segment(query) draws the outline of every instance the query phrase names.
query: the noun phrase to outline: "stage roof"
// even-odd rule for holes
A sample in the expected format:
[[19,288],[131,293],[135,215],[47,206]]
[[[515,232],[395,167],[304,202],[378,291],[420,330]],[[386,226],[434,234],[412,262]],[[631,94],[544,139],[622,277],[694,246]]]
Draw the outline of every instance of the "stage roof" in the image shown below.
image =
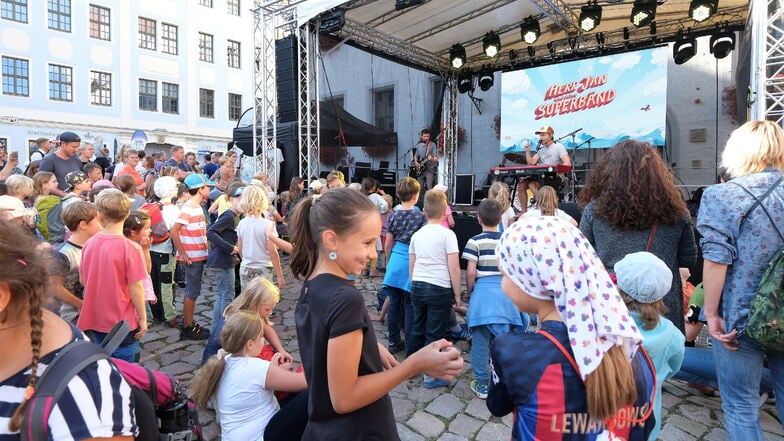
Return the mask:
[[[448,59],[451,46],[459,42],[465,47],[468,60],[464,69],[477,71],[486,67],[495,70],[511,70],[649,47],[673,41],[678,31],[695,36],[709,35],[721,28],[742,29],[748,18],[750,4],[749,0],[719,0],[717,13],[700,24],[688,17],[690,0],[658,0],[654,30],[651,26],[635,27],[629,22],[633,1],[598,0],[598,5],[602,7],[601,23],[592,32],[582,32],[577,23],[584,1],[564,0],[425,0],[420,4],[396,12],[396,0],[308,0],[297,4],[297,21],[301,24],[335,8],[345,9],[345,24],[342,29],[331,33],[336,39],[411,66],[435,73],[444,73],[452,70]],[[529,46],[521,40],[520,25],[530,15],[540,21],[541,36],[532,46],[535,55],[530,55]],[[484,56],[481,40],[489,30],[498,33],[501,39],[501,53],[493,59]],[[266,7],[272,10],[291,5],[288,1],[267,0]],[[604,40],[596,37],[601,33]]]

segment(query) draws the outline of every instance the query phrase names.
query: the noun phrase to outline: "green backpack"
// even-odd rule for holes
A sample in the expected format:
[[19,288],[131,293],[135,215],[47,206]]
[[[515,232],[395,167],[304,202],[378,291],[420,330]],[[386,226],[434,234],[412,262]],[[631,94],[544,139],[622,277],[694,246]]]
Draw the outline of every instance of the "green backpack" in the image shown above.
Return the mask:
[[[756,341],[767,352],[784,352],[784,247],[774,255],[762,277],[755,296],[752,300],[749,307],[749,314],[745,332],[750,337]],[[745,187],[734,182],[733,183],[741,188],[755,199],[755,203],[744,215],[741,220],[741,225],[745,219],[757,206],[761,207],[778,233],[780,239],[784,244],[784,237],[777,227],[772,217],[762,202],[783,180],[784,176],[777,180],[765,194],[758,198]]]
[[36,226],[44,239],[50,242],[59,243],[65,241],[66,228],[62,219],[62,211],[63,201],[76,196],[72,195],[67,195],[62,198],[55,195],[47,195],[39,199],[35,206],[39,214]]

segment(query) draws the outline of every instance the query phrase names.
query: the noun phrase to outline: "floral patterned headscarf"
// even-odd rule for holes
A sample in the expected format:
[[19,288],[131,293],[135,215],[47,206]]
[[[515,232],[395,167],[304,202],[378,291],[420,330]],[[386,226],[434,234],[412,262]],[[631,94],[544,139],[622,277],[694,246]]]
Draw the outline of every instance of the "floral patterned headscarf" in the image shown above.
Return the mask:
[[553,300],[561,317],[566,325],[572,350],[583,380],[598,367],[605,353],[614,345],[624,346],[628,355],[633,356],[642,341],[642,336],[630,315],[616,288],[592,246],[578,228],[556,217],[526,217],[517,221],[504,232],[497,246],[496,251],[501,269],[523,292],[532,297],[544,300]]

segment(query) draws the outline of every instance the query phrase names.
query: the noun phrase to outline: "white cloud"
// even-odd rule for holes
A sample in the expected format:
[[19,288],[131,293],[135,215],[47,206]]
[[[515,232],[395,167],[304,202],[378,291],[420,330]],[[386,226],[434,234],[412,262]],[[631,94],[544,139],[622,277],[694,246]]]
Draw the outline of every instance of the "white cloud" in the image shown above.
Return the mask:
[[609,64],[613,62],[614,58],[611,56],[604,56],[606,57],[602,57],[599,61],[600,64]]
[[527,92],[531,85],[531,81],[528,75],[522,70],[505,73],[502,78],[502,92],[505,94],[519,94]]
[[637,65],[641,61],[641,56],[637,53],[628,53],[623,55],[616,61],[612,64],[611,68],[618,70],[627,70]]
[[516,110],[520,110],[524,109],[527,105],[528,104],[528,100],[524,98],[520,98],[511,102],[508,107]]
[[667,77],[663,77],[655,80],[646,85],[643,92],[643,96],[648,97],[662,97],[666,96],[667,88]]
[[653,50],[651,56],[651,64],[658,66],[667,66],[669,58],[669,54],[668,47],[658,48]]

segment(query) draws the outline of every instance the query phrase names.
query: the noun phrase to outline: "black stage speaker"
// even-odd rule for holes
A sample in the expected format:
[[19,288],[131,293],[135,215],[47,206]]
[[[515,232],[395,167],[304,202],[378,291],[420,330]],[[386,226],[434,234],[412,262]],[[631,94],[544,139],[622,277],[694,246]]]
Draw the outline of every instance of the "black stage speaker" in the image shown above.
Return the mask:
[[[455,212],[453,215],[455,222],[453,230],[457,238],[459,250],[459,256],[461,256],[464,248],[469,239],[481,233],[482,228],[475,216]],[[467,262],[463,259],[460,259],[460,268],[464,270],[466,269]]]
[[454,205],[473,205],[474,187],[473,185],[474,181],[474,174],[465,174],[461,175],[455,175]]
[[297,73],[298,67],[295,36],[294,35],[275,41],[276,63],[276,77],[278,108],[278,117],[280,122],[287,122],[296,121],[298,117],[297,111],[298,107],[297,93],[298,93]]

